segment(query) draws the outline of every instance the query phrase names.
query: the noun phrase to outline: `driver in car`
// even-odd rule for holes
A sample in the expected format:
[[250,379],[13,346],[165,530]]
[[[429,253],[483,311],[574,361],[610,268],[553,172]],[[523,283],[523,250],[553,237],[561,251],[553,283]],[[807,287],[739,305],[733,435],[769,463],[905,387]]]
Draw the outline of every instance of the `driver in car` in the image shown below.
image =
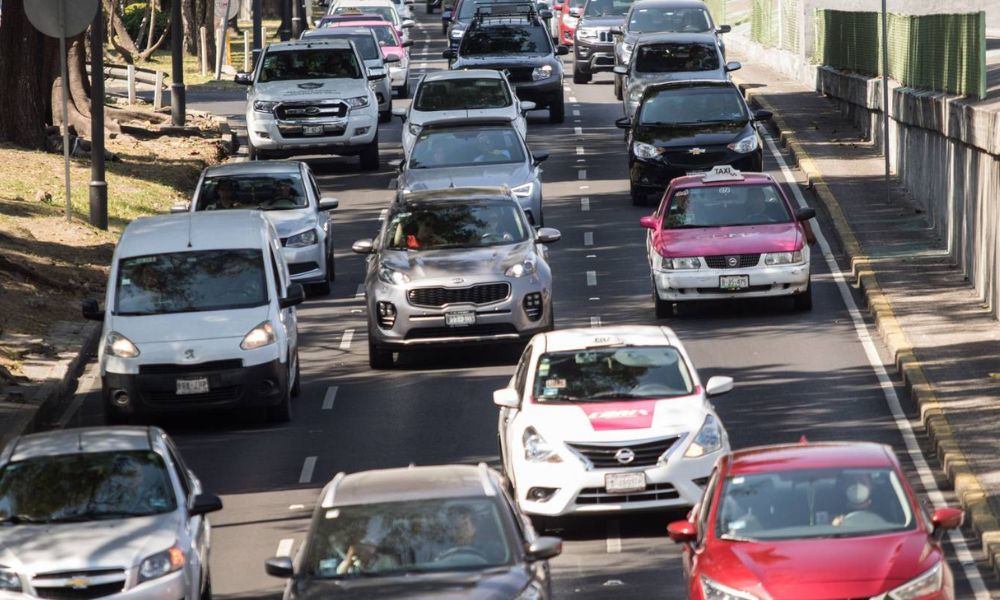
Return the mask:
[[448,534],[450,538],[450,546],[438,554],[435,561],[447,560],[460,556],[464,557],[472,564],[491,564],[502,560],[502,552],[498,555],[495,539],[481,539],[480,533],[472,510],[468,506],[460,505],[449,507],[447,511],[447,520],[450,526]]
[[844,494],[843,510],[831,520],[831,525],[835,527],[841,526],[851,514],[858,513],[871,512],[872,506],[871,494],[873,483],[870,475],[866,473],[846,474],[842,487]]

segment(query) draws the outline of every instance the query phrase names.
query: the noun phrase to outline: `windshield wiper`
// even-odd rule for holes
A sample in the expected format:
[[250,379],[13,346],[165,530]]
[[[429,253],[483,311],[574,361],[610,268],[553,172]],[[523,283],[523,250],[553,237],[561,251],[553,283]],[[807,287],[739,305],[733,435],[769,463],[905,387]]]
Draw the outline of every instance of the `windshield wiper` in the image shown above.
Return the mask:
[[685,224],[681,225],[678,225],[666,228],[669,229],[694,229],[699,228],[720,227],[717,225],[711,225],[689,224]]
[[102,520],[130,518],[149,516],[157,513],[130,512],[122,511],[89,511],[51,519],[47,522],[54,523],[61,523],[82,522]]
[[49,523],[48,519],[32,517],[33,516],[19,514],[15,514],[0,519],[0,524],[11,524],[15,525],[26,524],[40,524]]

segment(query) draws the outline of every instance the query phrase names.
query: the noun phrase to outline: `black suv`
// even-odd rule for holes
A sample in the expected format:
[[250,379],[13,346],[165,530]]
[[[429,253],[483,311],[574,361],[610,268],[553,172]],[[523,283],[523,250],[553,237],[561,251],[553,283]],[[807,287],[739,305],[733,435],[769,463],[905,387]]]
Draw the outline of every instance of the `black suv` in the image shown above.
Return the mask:
[[566,46],[554,46],[544,19],[547,11],[536,11],[534,4],[521,2],[494,2],[477,6],[476,15],[465,32],[457,49],[449,49],[443,52],[443,57],[452,61],[451,69],[493,69],[507,72],[509,81],[515,86],[519,100],[534,102],[538,108],[549,108],[550,123],[562,123],[564,119],[563,66],[558,56],[569,54]]
[[590,82],[595,72],[611,71],[615,65],[614,49],[616,36],[620,36],[625,17],[634,0],[588,0],[576,27],[574,37],[574,54],[573,81],[577,84],[585,84]]
[[730,165],[740,171],[762,172],[763,162],[762,141],[756,129],[756,122],[770,120],[771,113],[763,110],[752,113],[735,84],[730,81],[683,81],[654,84],[645,89],[635,116],[631,121],[626,117],[615,122],[617,126],[627,131],[631,197],[634,205],[645,204],[648,194],[662,192],[674,177],[710,170],[713,166]]

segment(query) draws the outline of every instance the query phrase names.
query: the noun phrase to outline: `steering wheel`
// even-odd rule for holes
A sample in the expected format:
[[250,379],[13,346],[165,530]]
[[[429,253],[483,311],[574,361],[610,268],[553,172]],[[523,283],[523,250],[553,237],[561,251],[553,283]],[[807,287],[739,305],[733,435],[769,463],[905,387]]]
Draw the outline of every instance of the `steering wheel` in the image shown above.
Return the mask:
[[871,525],[880,525],[886,523],[885,519],[876,513],[866,510],[857,510],[849,513],[844,516],[841,522],[843,524],[853,524],[858,526]]
[[441,561],[456,555],[470,555],[475,557],[485,564],[489,562],[489,560],[481,550],[471,546],[458,546],[449,549],[438,555],[434,560],[437,561]]

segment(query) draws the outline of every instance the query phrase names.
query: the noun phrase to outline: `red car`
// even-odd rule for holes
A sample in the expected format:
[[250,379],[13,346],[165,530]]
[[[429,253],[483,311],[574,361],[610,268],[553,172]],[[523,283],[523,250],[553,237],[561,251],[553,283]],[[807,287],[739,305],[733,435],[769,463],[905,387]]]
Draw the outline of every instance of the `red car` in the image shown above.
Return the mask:
[[586,0],[556,0],[553,5],[554,18],[558,21],[557,29],[557,33],[558,44],[569,46],[573,46],[574,33]]
[[794,444],[741,450],[720,459],[700,503],[691,510],[687,520],[671,523],[668,530],[672,540],[684,544],[684,567],[689,598],[699,600],[813,600],[887,598],[891,600],[953,600],[954,582],[940,543],[945,531],[961,526],[963,511],[944,507],[929,516],[921,506],[890,447],[869,443]]

